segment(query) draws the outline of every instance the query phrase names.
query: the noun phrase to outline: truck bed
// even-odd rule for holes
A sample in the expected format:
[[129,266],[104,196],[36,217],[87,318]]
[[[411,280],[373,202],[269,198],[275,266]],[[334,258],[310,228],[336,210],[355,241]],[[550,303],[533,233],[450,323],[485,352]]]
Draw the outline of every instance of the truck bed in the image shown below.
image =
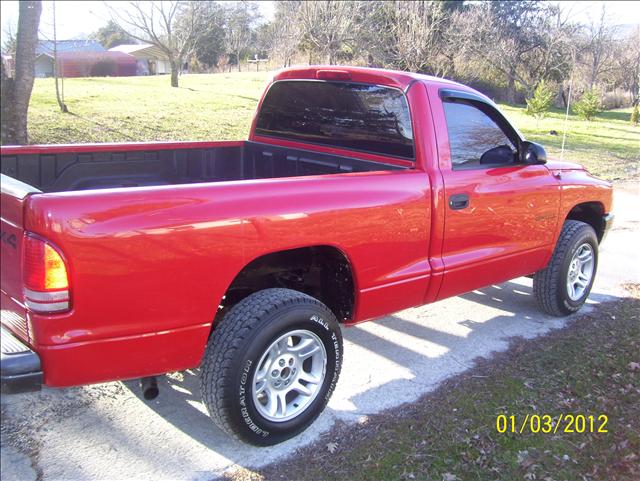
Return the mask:
[[399,170],[407,168],[401,166],[249,141],[239,142],[180,142],[145,144],[123,144],[4,147],[0,163],[1,173],[23,182],[44,192],[57,192],[112,188],[200,183],[357,172]]

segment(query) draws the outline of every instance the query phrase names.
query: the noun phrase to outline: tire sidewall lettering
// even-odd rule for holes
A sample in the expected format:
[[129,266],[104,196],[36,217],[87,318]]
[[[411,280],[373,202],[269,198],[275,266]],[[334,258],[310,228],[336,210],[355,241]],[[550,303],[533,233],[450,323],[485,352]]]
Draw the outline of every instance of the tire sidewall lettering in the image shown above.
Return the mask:
[[329,325],[324,319],[317,315],[311,315],[310,320],[317,323],[323,327],[326,331],[330,331]]
[[247,404],[247,396],[249,393],[247,386],[247,381],[249,380],[252,370],[253,360],[248,359],[244,364],[240,377],[240,383],[238,393],[238,401],[240,408],[240,413],[244,422],[251,431],[263,437],[268,437],[270,432],[261,428],[253,421],[249,412]]
[[331,341],[334,347],[335,357],[334,369],[327,393],[325,395],[325,402],[329,402],[328,401],[332,395],[337,383],[339,376],[341,365],[341,357],[340,344],[337,336],[334,331],[331,334]]

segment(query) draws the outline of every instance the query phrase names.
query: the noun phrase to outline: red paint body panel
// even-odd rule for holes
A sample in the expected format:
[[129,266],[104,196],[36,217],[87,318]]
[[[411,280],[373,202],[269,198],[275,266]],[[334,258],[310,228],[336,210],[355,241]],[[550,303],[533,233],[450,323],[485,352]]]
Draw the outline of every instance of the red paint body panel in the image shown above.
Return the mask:
[[[33,330],[37,344],[52,345],[144,333],[212,322],[221,299],[231,282],[244,266],[261,255],[292,248],[317,245],[334,245],[347,255],[351,262],[359,290],[428,274],[427,250],[429,233],[423,226],[429,217],[428,186],[423,172],[399,171],[235,182],[211,184],[94,191],[91,203],[80,202],[86,192],[38,195],[30,198],[29,213],[25,223],[27,230],[46,237],[64,252],[73,253],[69,258],[73,303],[72,313],[39,318]],[[395,310],[421,302],[418,298],[392,300]]]
[[53,346],[38,346],[37,351],[41,359],[44,375],[44,383],[49,386],[64,387],[119,379],[123,380],[161,374],[171,371],[188,369],[199,364],[210,332],[210,324],[186,328],[156,332],[137,336],[123,337]]
[[[406,91],[414,132],[416,163],[368,153],[255,136],[252,129],[248,140],[390,164],[406,169],[298,177],[38,194],[20,200],[2,190],[3,229],[21,236],[23,229],[48,239],[66,255],[73,309],[63,314],[44,315],[26,311],[22,305],[22,285],[19,262],[5,269],[3,261],[14,253],[3,248],[2,293],[3,324],[31,345],[42,358],[47,386],[63,386],[139,377],[198,366],[219,304],[236,275],[253,260],[266,254],[299,247],[327,245],[339,249],[350,262],[355,284],[355,309],[348,325],[533,272],[547,263],[564,219],[573,206],[588,201],[601,203],[603,214],[611,210],[611,186],[572,166],[558,163],[467,171],[452,171],[447,130],[439,89],[444,88],[474,91],[458,84],[420,75],[364,68],[339,68],[351,77],[350,81],[385,85]],[[173,142],[159,143],[2,147],[1,155],[142,151],[242,146],[242,142]],[[321,66],[281,71],[272,80],[316,79]],[[452,212],[447,204],[450,195],[463,192],[471,196],[470,208]],[[29,328],[23,333],[5,319],[5,310]],[[551,174],[562,171],[560,180]]]

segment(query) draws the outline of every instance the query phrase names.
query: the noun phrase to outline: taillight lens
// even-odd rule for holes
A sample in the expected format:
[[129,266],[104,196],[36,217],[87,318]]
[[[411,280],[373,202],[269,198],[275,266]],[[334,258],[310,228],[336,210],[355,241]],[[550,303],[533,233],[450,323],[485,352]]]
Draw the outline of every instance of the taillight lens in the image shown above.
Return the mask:
[[51,244],[37,237],[28,234],[24,236],[23,249],[23,271],[25,302],[28,308],[36,312],[59,312],[68,310],[70,306],[68,272],[63,258],[59,251]]

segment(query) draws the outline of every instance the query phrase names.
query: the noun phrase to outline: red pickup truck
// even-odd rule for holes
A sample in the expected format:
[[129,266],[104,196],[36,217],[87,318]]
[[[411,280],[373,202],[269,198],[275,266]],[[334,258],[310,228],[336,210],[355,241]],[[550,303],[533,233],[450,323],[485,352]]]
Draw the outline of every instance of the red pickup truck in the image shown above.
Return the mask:
[[215,423],[227,432],[256,445],[272,445],[293,436],[309,426],[327,404],[338,379],[343,355],[340,328],[521,276],[533,275],[533,292],[542,311],[558,317],[577,311],[589,294],[596,271],[599,245],[611,224],[612,187],[574,163],[547,161],[543,147],[525,140],[486,96],[458,83],[416,74],[361,68],[306,67],[282,70],[273,77],[260,101],[248,141],[9,146],[1,148],[2,256],[2,384],[5,392],[137,378],[142,378],[148,398],[156,394],[153,375],[200,367],[203,399]]

